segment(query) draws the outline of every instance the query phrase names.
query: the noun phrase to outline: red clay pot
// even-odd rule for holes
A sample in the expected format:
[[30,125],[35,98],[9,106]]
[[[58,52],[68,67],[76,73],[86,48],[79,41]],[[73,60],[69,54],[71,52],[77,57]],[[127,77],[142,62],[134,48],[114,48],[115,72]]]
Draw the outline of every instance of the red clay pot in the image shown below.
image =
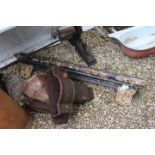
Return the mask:
[[6,94],[1,88],[0,91],[0,128],[3,129],[27,129],[31,127],[31,121],[32,123],[31,116],[27,113],[25,112],[23,108],[18,105],[18,104],[13,101],[11,97]]

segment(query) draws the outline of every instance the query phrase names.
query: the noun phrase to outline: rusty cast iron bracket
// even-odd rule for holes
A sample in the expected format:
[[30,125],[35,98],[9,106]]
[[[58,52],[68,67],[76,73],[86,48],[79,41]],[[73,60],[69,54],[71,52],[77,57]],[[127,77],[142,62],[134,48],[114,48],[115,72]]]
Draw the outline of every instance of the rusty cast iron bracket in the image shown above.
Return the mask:
[[24,95],[28,98],[29,102],[28,106],[31,110],[43,112],[48,112],[52,115],[51,116],[56,124],[65,124],[68,122],[69,116],[73,111],[72,106],[73,108],[73,104],[82,104],[93,99],[94,97],[93,91],[92,88],[85,86],[87,85],[77,83],[68,78],[67,72],[63,72],[58,70],[53,67],[51,68],[50,68],[45,72],[40,73],[33,76],[26,82],[24,86],[22,91]]

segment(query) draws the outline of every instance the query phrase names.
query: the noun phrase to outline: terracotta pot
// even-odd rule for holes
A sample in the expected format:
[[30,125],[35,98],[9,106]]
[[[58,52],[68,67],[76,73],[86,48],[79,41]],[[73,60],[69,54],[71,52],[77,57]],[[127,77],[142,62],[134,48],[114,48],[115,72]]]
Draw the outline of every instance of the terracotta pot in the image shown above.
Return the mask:
[[11,97],[9,97],[1,88],[0,90],[0,128],[3,129],[26,129],[31,127],[31,123],[32,121],[30,115],[27,114],[18,104],[13,101]]

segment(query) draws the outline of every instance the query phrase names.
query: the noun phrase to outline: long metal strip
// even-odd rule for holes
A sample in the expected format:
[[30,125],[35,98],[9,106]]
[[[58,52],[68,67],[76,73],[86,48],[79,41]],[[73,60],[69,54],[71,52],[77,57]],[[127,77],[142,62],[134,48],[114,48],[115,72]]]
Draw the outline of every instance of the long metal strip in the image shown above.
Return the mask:
[[138,90],[139,90],[141,86],[135,85],[134,85],[120,81],[119,81],[115,79],[102,78],[98,76],[94,75],[91,75],[83,72],[77,71],[73,69],[65,67],[58,67],[52,64],[44,62],[41,62],[37,59],[24,59],[26,60],[21,60],[22,63],[24,63],[33,65],[35,70],[45,70],[50,67],[53,66],[54,66],[58,69],[62,71],[68,72],[70,78],[73,79],[82,81],[91,83],[104,86],[109,87],[114,89],[118,89],[116,88],[123,86],[121,85],[126,85],[130,88],[132,88]]

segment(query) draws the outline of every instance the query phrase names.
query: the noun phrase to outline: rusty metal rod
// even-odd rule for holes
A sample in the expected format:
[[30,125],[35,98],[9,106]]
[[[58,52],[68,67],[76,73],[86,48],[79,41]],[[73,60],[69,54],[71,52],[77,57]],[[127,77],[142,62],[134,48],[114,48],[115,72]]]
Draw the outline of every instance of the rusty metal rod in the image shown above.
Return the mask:
[[[54,60],[50,63],[46,62],[45,60],[41,60],[34,58],[30,59],[22,59],[21,62],[33,65],[35,70],[45,70],[50,67],[53,66],[58,67],[56,68],[62,71],[68,72],[70,78],[73,79],[79,80],[92,83],[97,84],[108,87],[116,89],[119,87],[120,87],[125,84],[126,85],[137,90],[144,86],[144,80],[139,79],[130,77],[123,76],[110,73],[104,73],[103,71],[97,70],[96,70],[82,66],[77,65],[70,63],[67,62],[67,63],[58,62],[57,60]],[[124,78],[125,80],[123,81],[117,79],[121,79]],[[122,76],[122,78],[117,78],[119,77],[117,76]],[[135,80],[139,80],[139,82],[133,81]],[[132,78],[132,80],[130,79]]]
[[93,75],[97,76],[101,78],[112,79],[118,81],[125,82],[123,83],[128,83],[132,85],[139,85],[139,86],[143,87],[148,83],[145,80],[133,77],[130,77],[126,75],[121,75],[113,73],[108,73],[104,72],[101,70],[94,69],[90,68],[75,64],[68,62],[62,62],[58,61],[55,59],[54,58],[51,62],[51,64],[52,64],[59,67],[66,67],[72,69],[74,69],[76,71],[89,74],[89,75]]
[[139,86],[129,85],[131,84],[126,84],[120,81],[118,81],[111,79],[106,79],[98,77],[98,76],[86,74],[87,73],[78,72],[72,69],[59,67],[58,69],[63,70],[61,71],[65,71],[69,73],[69,77],[72,79],[78,80],[91,83],[100,85],[108,87],[115,89],[119,89],[117,88],[120,87],[123,85],[128,85],[129,88],[133,88],[134,89],[139,90]]

